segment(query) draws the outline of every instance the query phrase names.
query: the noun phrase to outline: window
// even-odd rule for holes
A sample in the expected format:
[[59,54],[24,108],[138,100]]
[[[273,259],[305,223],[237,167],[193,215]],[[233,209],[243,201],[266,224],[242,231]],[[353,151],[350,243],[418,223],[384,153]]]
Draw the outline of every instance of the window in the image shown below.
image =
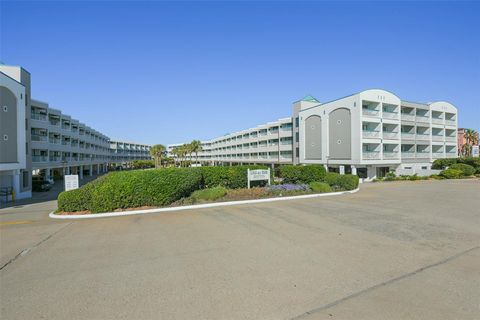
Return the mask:
[[8,106],[3,106],[3,110],[4,112],[8,112]]
[[299,140],[299,132],[296,132],[295,136],[297,143]]
[[4,134],[3,136],[3,140],[6,141],[8,141],[8,135]]
[[428,169],[427,166],[422,166],[421,169],[423,170],[427,170]]
[[29,172],[27,171],[22,170],[22,180],[23,188],[28,188],[29,184]]
[[299,157],[299,149],[297,146],[296,151],[296,157]]
[[29,151],[27,150],[29,150],[28,146],[28,142],[26,142],[26,155],[30,154],[29,153]]
[[299,117],[296,117],[295,120],[295,126],[298,127],[299,127]]

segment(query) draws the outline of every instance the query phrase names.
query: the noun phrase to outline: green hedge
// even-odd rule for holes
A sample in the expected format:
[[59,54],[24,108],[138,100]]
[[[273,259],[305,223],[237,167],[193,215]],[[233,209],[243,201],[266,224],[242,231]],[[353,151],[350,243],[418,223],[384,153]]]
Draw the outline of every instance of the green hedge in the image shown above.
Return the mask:
[[140,171],[128,171],[111,173],[107,175],[99,181],[94,181],[76,190],[60,193],[58,200],[58,205],[59,211],[63,211],[70,212],[88,210],[94,213],[111,211],[121,208],[132,208],[144,206],[165,206],[183,197],[189,196],[192,192],[198,189],[202,186],[202,171],[198,168],[171,168],[167,169]]
[[279,173],[281,178],[283,178],[283,183],[291,183],[295,184],[304,183],[308,184],[308,183],[316,181],[321,181],[325,178],[326,171],[323,165],[304,165],[306,166],[298,165],[284,165],[280,167]]
[[458,163],[472,166],[475,170],[475,173],[480,173],[480,158],[476,157],[459,157],[461,158],[457,158],[439,159],[435,160],[432,165],[432,169],[444,170],[446,168]]
[[314,181],[309,184],[310,189],[315,192],[320,193],[324,193],[331,192],[332,190],[329,184],[322,182]]
[[327,172],[324,178],[324,182],[325,182],[331,186],[334,190],[353,190],[357,188],[359,183],[359,177],[355,175],[347,174],[342,175],[337,173],[331,172]]
[[463,172],[461,170],[453,169],[449,169],[451,168],[444,170],[439,174],[443,177],[447,179],[457,179],[462,177],[463,176]]
[[223,166],[205,167],[201,167],[202,172],[203,176],[203,183],[206,188],[210,188],[218,186],[222,186],[229,189],[246,188],[248,183],[247,178],[247,169],[253,170],[258,169],[267,169],[267,166],[255,165],[257,166],[252,165],[250,166]]
[[470,176],[474,175],[476,170],[475,169],[473,166],[467,164],[461,163],[455,163],[457,164],[453,164],[448,168],[451,169],[462,171],[463,175],[466,176]]

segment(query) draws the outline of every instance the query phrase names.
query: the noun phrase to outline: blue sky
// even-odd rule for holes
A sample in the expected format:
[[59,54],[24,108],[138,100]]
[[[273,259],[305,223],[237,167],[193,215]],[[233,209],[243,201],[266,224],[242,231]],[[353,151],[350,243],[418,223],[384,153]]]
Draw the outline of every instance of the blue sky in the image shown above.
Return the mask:
[[271,1],[219,2],[128,2],[124,1],[86,2],[2,2],[0,6],[0,60],[6,64],[21,65],[32,73],[32,96],[77,118],[112,138],[147,143],[172,143],[211,138],[291,115],[291,103],[309,94],[324,102],[370,88],[383,88],[395,93],[403,99],[422,102],[445,100],[459,107],[459,126],[480,129],[480,106],[478,96],[480,89],[480,5],[476,2],[277,2]]

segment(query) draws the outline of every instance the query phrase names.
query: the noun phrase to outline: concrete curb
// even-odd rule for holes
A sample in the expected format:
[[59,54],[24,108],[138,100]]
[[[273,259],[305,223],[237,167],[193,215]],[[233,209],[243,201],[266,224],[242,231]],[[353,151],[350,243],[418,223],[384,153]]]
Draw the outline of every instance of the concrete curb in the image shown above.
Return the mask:
[[311,194],[295,196],[281,197],[261,199],[246,200],[222,202],[218,202],[194,205],[181,206],[139,210],[100,213],[96,214],[72,215],[58,215],[53,212],[49,213],[49,217],[55,219],[81,219],[98,218],[113,217],[135,215],[153,213],[169,212],[217,207],[262,203],[281,201],[313,198],[330,196],[334,196],[346,194],[352,194],[358,192],[359,188],[349,191],[327,193]]

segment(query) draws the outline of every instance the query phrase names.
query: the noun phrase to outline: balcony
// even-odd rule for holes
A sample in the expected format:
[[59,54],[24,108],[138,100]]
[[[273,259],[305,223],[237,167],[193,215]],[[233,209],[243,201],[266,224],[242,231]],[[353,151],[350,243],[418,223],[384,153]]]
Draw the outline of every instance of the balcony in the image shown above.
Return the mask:
[[432,158],[444,158],[444,152],[432,152]]
[[60,139],[50,138],[49,139],[49,143],[54,144],[60,144]]
[[392,119],[398,119],[398,112],[387,111],[383,111],[383,118]]
[[402,132],[401,134],[401,138],[407,140],[413,140],[415,139],[415,135],[414,133]]
[[411,159],[411,158],[415,158],[415,152],[413,151],[402,151],[401,154],[402,158]]
[[376,159],[380,159],[380,152],[376,151],[363,151],[362,154],[363,159],[369,159],[367,160]]
[[49,159],[50,162],[59,162],[61,159],[61,157],[59,156],[50,156]]
[[447,152],[446,154],[446,158],[456,158],[457,156],[457,152],[455,151],[451,152]]
[[45,114],[37,113],[33,113],[32,111],[31,115],[31,119],[43,121],[46,121],[47,119],[47,115]]
[[37,155],[33,155],[32,157],[32,161],[35,162],[47,162],[47,156]]
[[362,130],[362,136],[365,138],[379,138],[380,134],[380,132],[376,130]]
[[378,117],[379,115],[379,111],[375,109],[373,109],[363,108],[362,110],[362,114],[363,116]]
[[428,151],[417,151],[416,156],[416,158],[429,158],[430,156],[430,152]]
[[430,118],[427,116],[420,115],[416,115],[415,119],[417,123],[418,122],[428,123],[430,122]]
[[443,124],[443,118],[432,117],[432,124]]
[[383,154],[384,159],[399,159],[399,152],[395,151],[384,151]]
[[49,138],[45,135],[38,135],[32,134],[31,136],[31,140],[33,141],[42,142],[46,142],[48,139]]
[[444,136],[442,135],[432,135],[432,141],[444,141]]
[[456,124],[456,120],[454,119],[446,119],[445,122],[446,126],[447,125],[455,126]]
[[417,133],[416,136],[416,140],[430,140],[430,136],[429,134],[421,133]]
[[383,134],[383,138],[386,139],[398,139],[399,137],[399,136],[398,132],[388,131],[384,131]]
[[455,136],[445,136],[445,140],[451,142],[452,142],[456,141],[457,137]]
[[401,116],[401,120],[410,121],[415,121],[415,115],[406,113],[402,113]]

